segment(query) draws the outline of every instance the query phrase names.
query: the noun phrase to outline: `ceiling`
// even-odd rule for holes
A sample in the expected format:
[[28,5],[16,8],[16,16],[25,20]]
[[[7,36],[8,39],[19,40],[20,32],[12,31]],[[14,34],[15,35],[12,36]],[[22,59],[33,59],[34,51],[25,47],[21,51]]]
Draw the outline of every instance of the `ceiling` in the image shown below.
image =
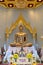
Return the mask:
[[43,5],[43,0],[0,0],[0,5],[5,7],[8,8],[35,8],[41,6],[39,5]]

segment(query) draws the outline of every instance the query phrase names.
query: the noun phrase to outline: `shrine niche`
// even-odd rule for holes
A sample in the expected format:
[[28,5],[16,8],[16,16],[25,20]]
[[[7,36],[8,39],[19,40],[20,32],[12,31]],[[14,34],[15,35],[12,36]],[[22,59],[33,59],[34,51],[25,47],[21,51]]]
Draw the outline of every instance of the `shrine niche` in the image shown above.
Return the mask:
[[[13,30],[15,30],[16,27],[19,26],[19,32],[16,32],[15,36],[14,37],[15,37],[15,42],[14,42],[14,45],[11,44],[13,46],[15,46],[15,43],[17,43],[16,46],[18,46],[18,44],[19,44],[19,46],[22,46],[23,43],[25,44],[27,40],[27,33],[23,32],[23,26],[25,26],[26,29],[28,29],[30,32],[32,34],[33,38],[36,38],[36,35],[37,33],[35,28],[34,29],[31,27],[30,23],[27,23],[21,14],[16,21],[16,22],[11,24],[11,25],[9,29],[8,27],[6,28],[5,37],[6,40],[9,38],[10,35],[13,32]],[[29,46],[27,43],[26,45],[23,45],[26,46],[27,45],[27,46]],[[33,45],[30,43],[30,46]],[[20,44],[19,43],[20,43]]]

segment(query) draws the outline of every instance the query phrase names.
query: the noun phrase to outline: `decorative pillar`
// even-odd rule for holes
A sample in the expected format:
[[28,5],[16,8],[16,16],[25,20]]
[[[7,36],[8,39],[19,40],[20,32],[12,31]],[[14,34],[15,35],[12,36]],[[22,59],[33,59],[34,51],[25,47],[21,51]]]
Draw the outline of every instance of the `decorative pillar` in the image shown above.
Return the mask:
[[37,37],[37,32],[35,27],[33,30],[33,44],[36,45]]
[[33,45],[35,45],[35,34],[33,34]]
[[6,46],[6,50],[7,50],[7,46],[8,42],[9,34],[5,33],[5,42],[4,46]]

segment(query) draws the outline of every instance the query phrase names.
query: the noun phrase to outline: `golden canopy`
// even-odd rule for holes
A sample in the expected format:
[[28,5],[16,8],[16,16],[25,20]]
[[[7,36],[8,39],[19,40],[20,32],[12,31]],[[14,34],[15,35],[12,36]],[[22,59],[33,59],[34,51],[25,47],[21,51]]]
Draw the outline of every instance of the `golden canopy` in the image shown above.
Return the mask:
[[43,0],[0,0],[0,5],[5,7],[8,8],[35,8],[43,4]]

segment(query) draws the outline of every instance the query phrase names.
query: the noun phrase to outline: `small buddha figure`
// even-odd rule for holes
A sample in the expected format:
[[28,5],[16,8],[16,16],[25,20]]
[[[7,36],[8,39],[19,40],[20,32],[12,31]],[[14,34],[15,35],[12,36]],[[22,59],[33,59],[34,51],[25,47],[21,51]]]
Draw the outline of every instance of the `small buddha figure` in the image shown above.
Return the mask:
[[14,55],[13,50],[11,54],[13,55],[13,53]]
[[16,49],[15,54],[18,54],[18,51]]
[[20,58],[21,57],[25,57],[25,52],[22,46],[21,49],[19,53]]

